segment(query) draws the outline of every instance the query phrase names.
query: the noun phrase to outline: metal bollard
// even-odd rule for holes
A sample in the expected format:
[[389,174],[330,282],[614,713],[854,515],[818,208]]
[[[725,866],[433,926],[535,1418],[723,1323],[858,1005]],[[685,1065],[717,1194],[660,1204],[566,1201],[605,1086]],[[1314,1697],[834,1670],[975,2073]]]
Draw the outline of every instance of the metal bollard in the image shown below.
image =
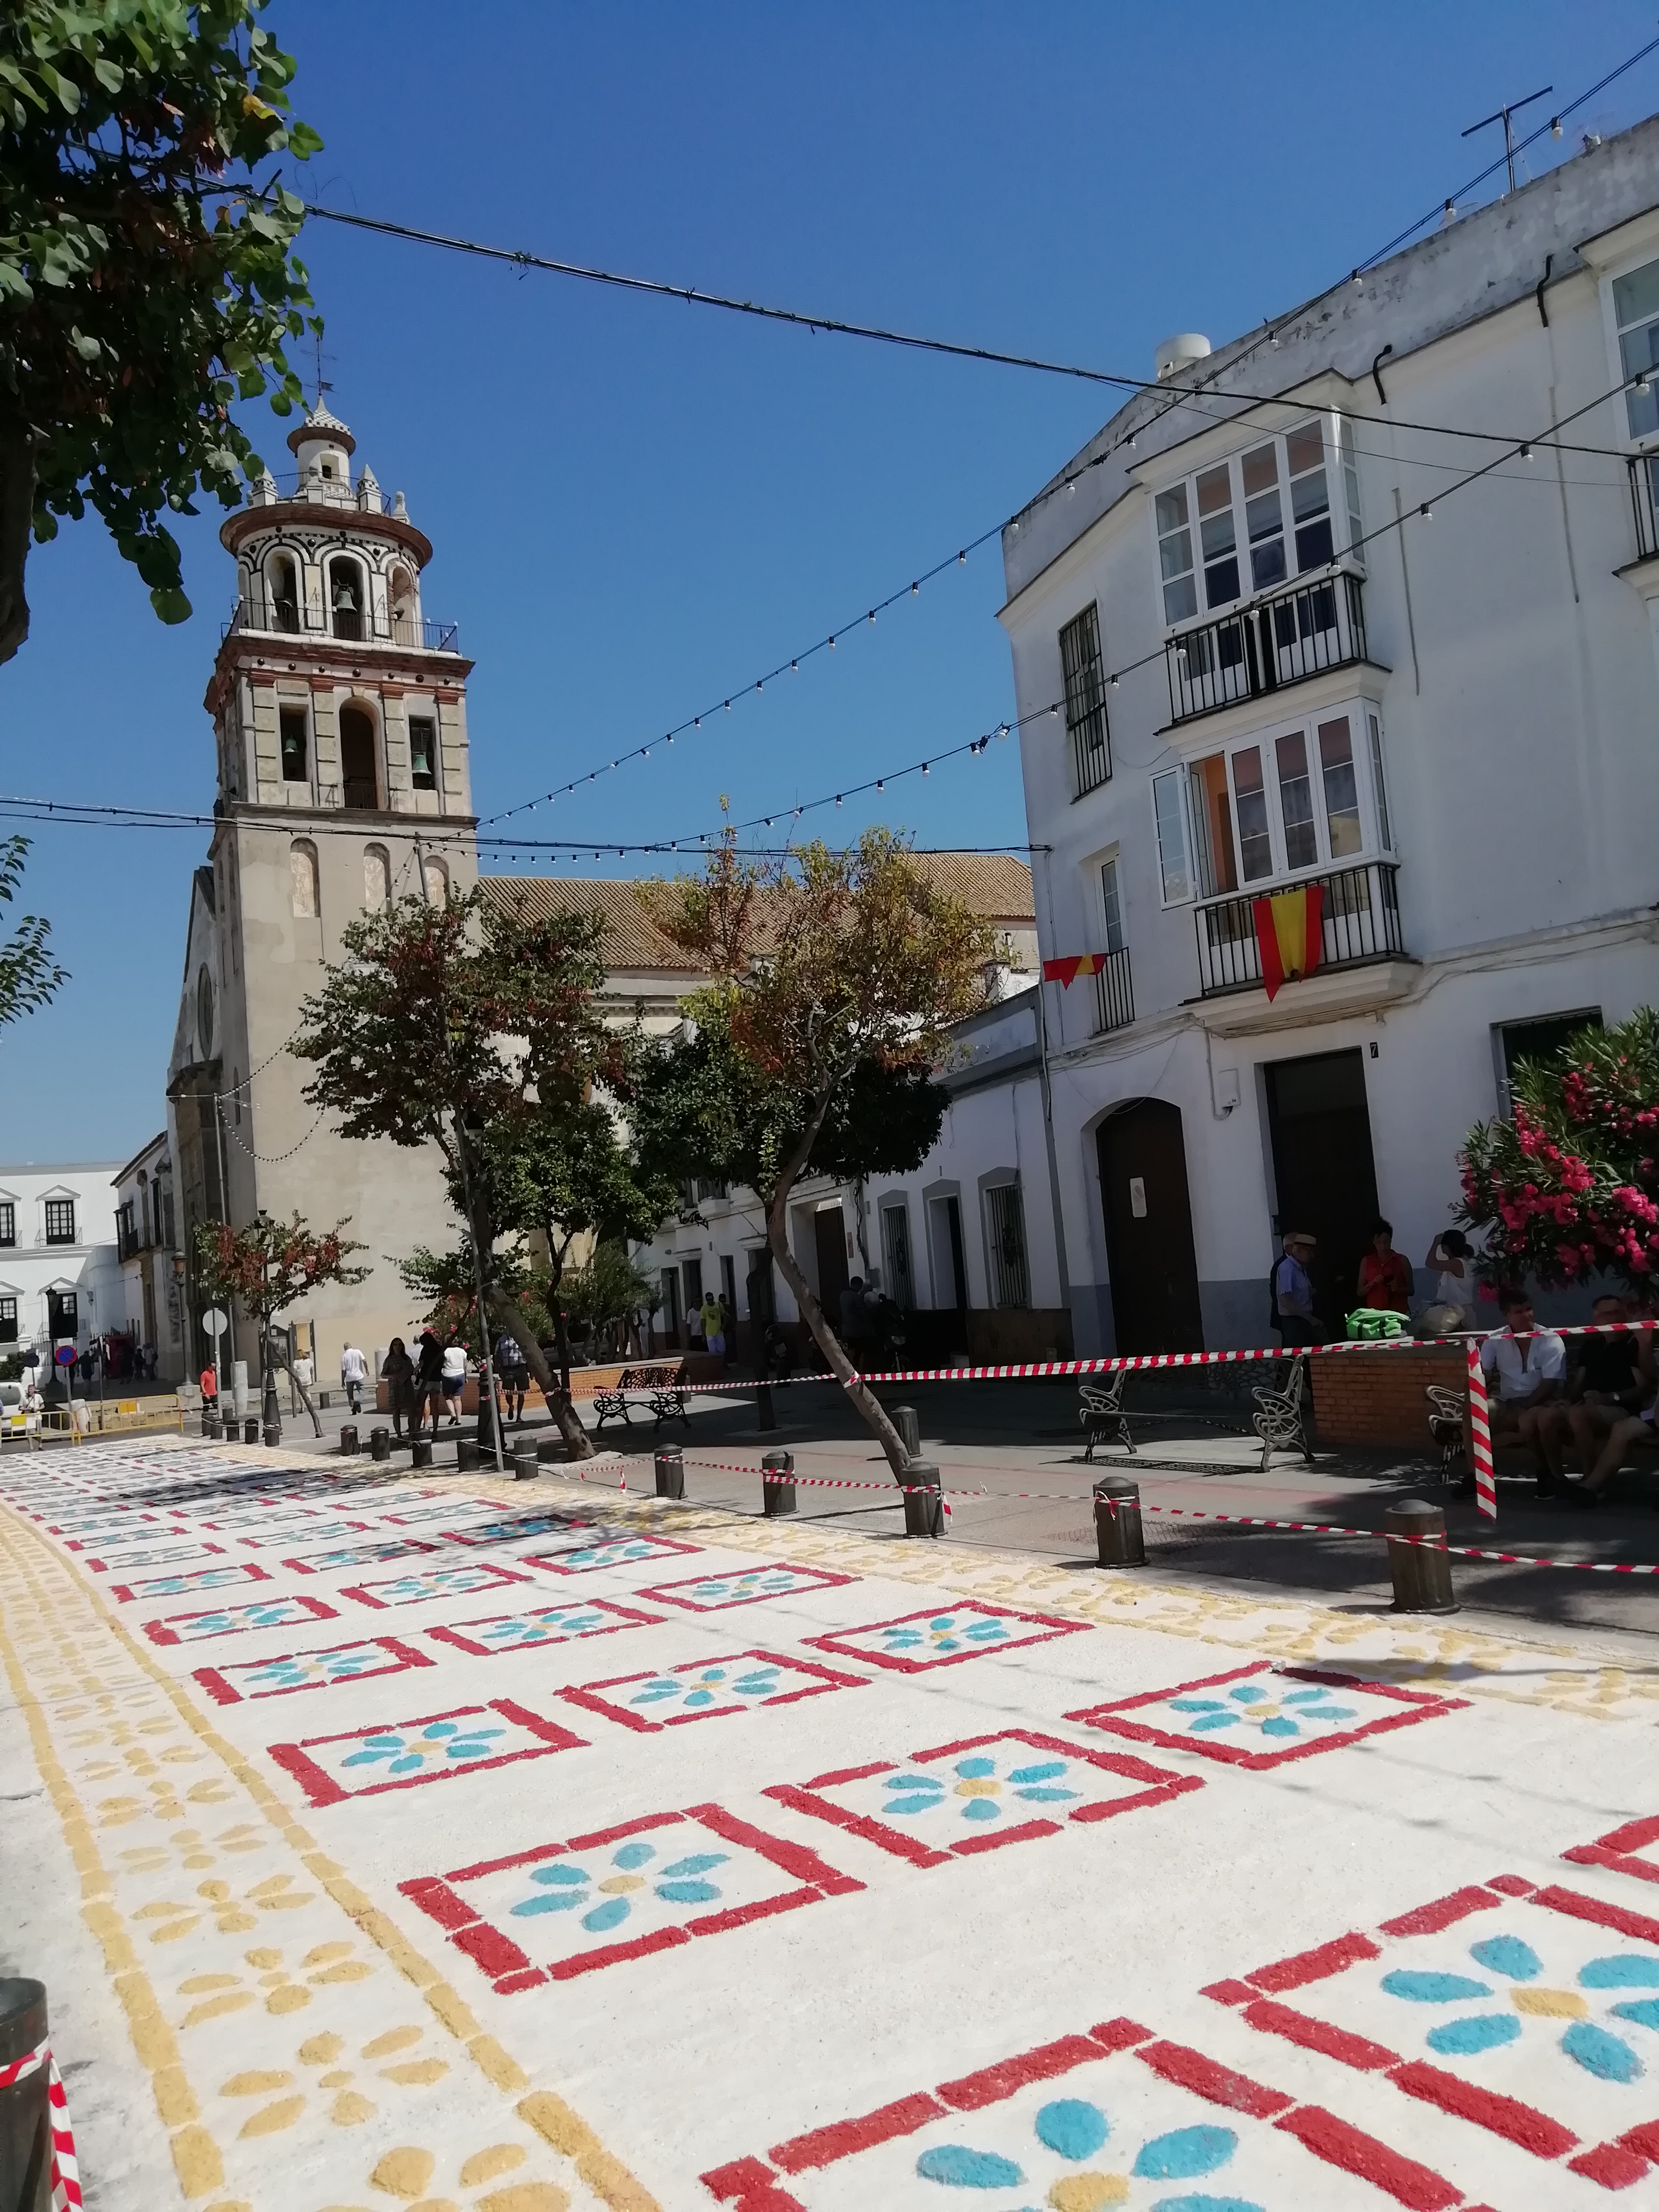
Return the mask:
[[941,1538],[945,1533],[940,1471],[938,1465],[912,1459],[903,1475],[905,1534]]
[[757,1427],[763,1431],[775,1430],[776,1419],[770,1383],[763,1382],[758,1386],[757,1395]]
[[260,1442],[261,1426],[259,1419],[256,1417],[246,1417],[243,1423],[243,1440],[245,1443],[253,1444]]
[[1443,1510],[1419,1499],[1407,1499],[1385,1511],[1384,1526],[1387,1534],[1437,1540],[1435,1543],[1391,1542],[1389,1546],[1395,1612],[1449,1613],[1459,1609],[1453,1595],[1449,1558],[1443,1547],[1447,1527]]
[[685,1495],[683,1450],[677,1445],[662,1445],[656,1448],[654,1455],[654,1478],[655,1493],[658,1497],[683,1500]]
[[562,1463],[567,1456],[566,1446],[561,1436],[539,1440],[536,1446],[536,1455],[539,1465]]
[[224,1425],[216,1412],[204,1415],[204,1434],[211,1440],[222,1440],[224,1436]]
[[200,1431],[204,1437],[210,1437],[214,1433],[213,1424],[215,1417],[212,1410],[207,1401],[204,1401],[201,1410],[200,1421]]
[[1093,1484],[1094,1506],[1100,1565],[1128,1569],[1146,1565],[1139,1483],[1124,1478],[1113,1476],[1100,1479]]
[[[44,2066],[0,2092],[0,2207],[6,2212],[50,2212],[52,2156],[47,2073]],[[0,1978],[0,2074],[25,2057],[47,2039],[46,1993],[43,1984],[30,1978]]]
[[479,1449],[476,1437],[464,1437],[457,1440],[457,1471],[462,1473],[478,1472],[480,1462]]
[[764,1455],[762,1462],[763,1483],[763,1511],[765,1518],[793,1514],[797,1507],[793,1453],[784,1449],[775,1449]]
[[921,1447],[919,1418],[916,1409],[909,1406],[901,1406],[890,1408],[890,1417],[904,1445],[908,1457],[913,1461],[921,1457]]
[[540,1462],[537,1449],[526,1444],[520,1444],[507,1455],[507,1463],[511,1472],[511,1479],[517,1480],[535,1480],[538,1475]]
[[343,1425],[340,1433],[339,1448],[343,1455],[356,1455],[360,1450],[359,1434],[357,1427],[351,1424]]
[[421,1435],[412,1441],[411,1459],[411,1468],[430,1468],[433,1463],[433,1446],[431,1438]]
[[382,1462],[389,1461],[391,1455],[392,1437],[390,1431],[383,1426],[376,1426],[370,1431],[370,1455],[374,1461]]

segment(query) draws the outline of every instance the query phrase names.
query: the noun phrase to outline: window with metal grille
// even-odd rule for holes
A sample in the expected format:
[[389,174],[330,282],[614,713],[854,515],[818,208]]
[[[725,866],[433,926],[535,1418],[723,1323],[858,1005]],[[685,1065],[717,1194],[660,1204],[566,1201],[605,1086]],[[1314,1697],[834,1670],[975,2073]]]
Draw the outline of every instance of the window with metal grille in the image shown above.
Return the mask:
[[15,1209],[14,1202],[0,1202],[0,1247],[13,1247],[16,1244]]
[[47,1245],[72,1245],[76,1243],[75,1206],[73,1200],[47,1200],[45,1203],[45,1239]]
[[881,1212],[882,1243],[888,1293],[897,1305],[908,1310],[914,1306],[915,1297],[908,1214],[904,1203],[884,1206]]
[[13,1343],[17,1342],[19,1334],[17,1302],[15,1296],[0,1297],[0,1342]]
[[1103,661],[1097,605],[1092,604],[1059,632],[1064,684],[1066,720],[1073,751],[1075,793],[1079,797],[1111,777],[1109,738],[1105,699],[1107,680]]
[[1029,1275],[1021,1191],[1017,1182],[992,1187],[985,1192],[986,1222],[989,1250],[991,1303],[999,1309],[1024,1308],[1030,1304]]

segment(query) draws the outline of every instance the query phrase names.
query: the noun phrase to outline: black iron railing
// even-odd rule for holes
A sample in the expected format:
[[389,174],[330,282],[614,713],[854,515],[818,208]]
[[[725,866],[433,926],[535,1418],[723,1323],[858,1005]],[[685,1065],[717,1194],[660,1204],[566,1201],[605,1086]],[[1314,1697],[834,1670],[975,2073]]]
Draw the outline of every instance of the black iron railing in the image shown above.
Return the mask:
[[309,606],[300,607],[293,600],[277,599],[263,605],[240,601],[222,632],[222,639],[237,632],[332,637],[346,641],[377,643],[459,653],[458,623],[401,615],[386,617],[358,609],[338,608],[327,614]]
[[1096,973],[1097,1011],[1096,1033],[1103,1034],[1128,1026],[1134,1018],[1129,956],[1126,949],[1105,955],[1105,964]]
[[1653,558],[1659,550],[1659,504],[1656,501],[1656,465],[1659,464],[1659,455],[1630,456],[1627,465],[1638,559]]
[[1178,724],[1233,702],[1269,693],[1320,672],[1367,659],[1361,579],[1345,569],[1290,588],[1237,612],[1176,635],[1165,645],[1171,722]]
[[1249,893],[1206,902],[1195,912],[1201,995],[1206,997],[1260,986],[1263,975],[1253,908],[1257,899],[1316,884],[1322,890],[1320,969],[1340,969],[1404,955],[1397,886],[1398,864],[1378,861],[1262,887]]

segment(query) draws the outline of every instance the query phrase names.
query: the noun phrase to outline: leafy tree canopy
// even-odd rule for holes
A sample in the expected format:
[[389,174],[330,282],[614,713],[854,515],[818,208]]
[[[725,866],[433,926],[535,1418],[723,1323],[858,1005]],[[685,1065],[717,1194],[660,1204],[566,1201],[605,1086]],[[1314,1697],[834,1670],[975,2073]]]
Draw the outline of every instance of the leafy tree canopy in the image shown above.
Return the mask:
[[305,211],[269,166],[276,156],[302,161],[322,144],[316,132],[287,113],[294,64],[258,22],[264,0],[11,0],[0,13],[0,661],[12,656],[28,633],[24,573],[31,531],[42,542],[92,506],[139,573],[162,621],[187,619],[178,546],[163,520],[169,512],[190,514],[198,488],[234,507],[242,477],[264,466],[230,411],[233,402],[267,392],[281,415],[301,396],[283,347],[316,321],[304,268],[290,252]]
[[1544,1061],[1521,1063],[1513,1082],[1513,1116],[1476,1125],[1460,1152],[1464,1200],[1461,1219],[1486,1236],[1486,1272],[1504,1281],[1532,1276],[1547,1286],[1577,1283],[1602,1270],[1622,1276],[1633,1290],[1651,1291],[1659,1277],[1659,1010],[1644,1008],[1609,1028],[1588,1027]]
[[263,1324],[324,1283],[356,1284],[364,1280],[369,1270],[350,1261],[349,1255],[366,1248],[343,1235],[349,1218],[319,1237],[309,1231],[297,1210],[289,1223],[281,1223],[261,1209],[250,1224],[238,1230],[225,1223],[204,1221],[196,1227],[195,1279],[200,1291],[211,1297],[235,1298]]
[[[0,1027],[47,1004],[68,978],[67,971],[49,957],[50,924],[40,916],[22,914],[9,939],[0,939]],[[9,904],[16,898],[30,841],[16,835],[0,842],[0,904]]]

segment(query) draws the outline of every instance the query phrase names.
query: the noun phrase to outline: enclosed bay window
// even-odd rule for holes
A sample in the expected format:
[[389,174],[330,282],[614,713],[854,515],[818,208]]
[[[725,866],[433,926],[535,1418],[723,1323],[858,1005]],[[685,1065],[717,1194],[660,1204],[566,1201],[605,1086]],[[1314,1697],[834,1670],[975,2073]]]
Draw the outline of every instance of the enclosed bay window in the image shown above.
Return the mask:
[[[1612,292],[1622,371],[1628,379],[1659,366],[1659,261],[1653,261],[1613,280]],[[1659,392],[1650,385],[1646,394],[1627,387],[1625,396],[1630,434],[1632,438],[1646,438],[1659,429]]]
[[1194,894],[1186,830],[1186,812],[1182,788],[1186,771],[1174,769],[1152,778],[1155,822],[1164,902],[1168,906],[1189,901]]
[[[1318,416],[1157,493],[1153,501],[1165,623],[1175,626],[1200,613],[1199,572],[1202,574],[1202,610],[1219,610],[1328,565],[1337,550],[1355,547],[1360,538],[1358,472],[1352,436],[1346,423]],[[1330,488],[1332,474],[1340,469],[1345,528],[1339,549]]]

